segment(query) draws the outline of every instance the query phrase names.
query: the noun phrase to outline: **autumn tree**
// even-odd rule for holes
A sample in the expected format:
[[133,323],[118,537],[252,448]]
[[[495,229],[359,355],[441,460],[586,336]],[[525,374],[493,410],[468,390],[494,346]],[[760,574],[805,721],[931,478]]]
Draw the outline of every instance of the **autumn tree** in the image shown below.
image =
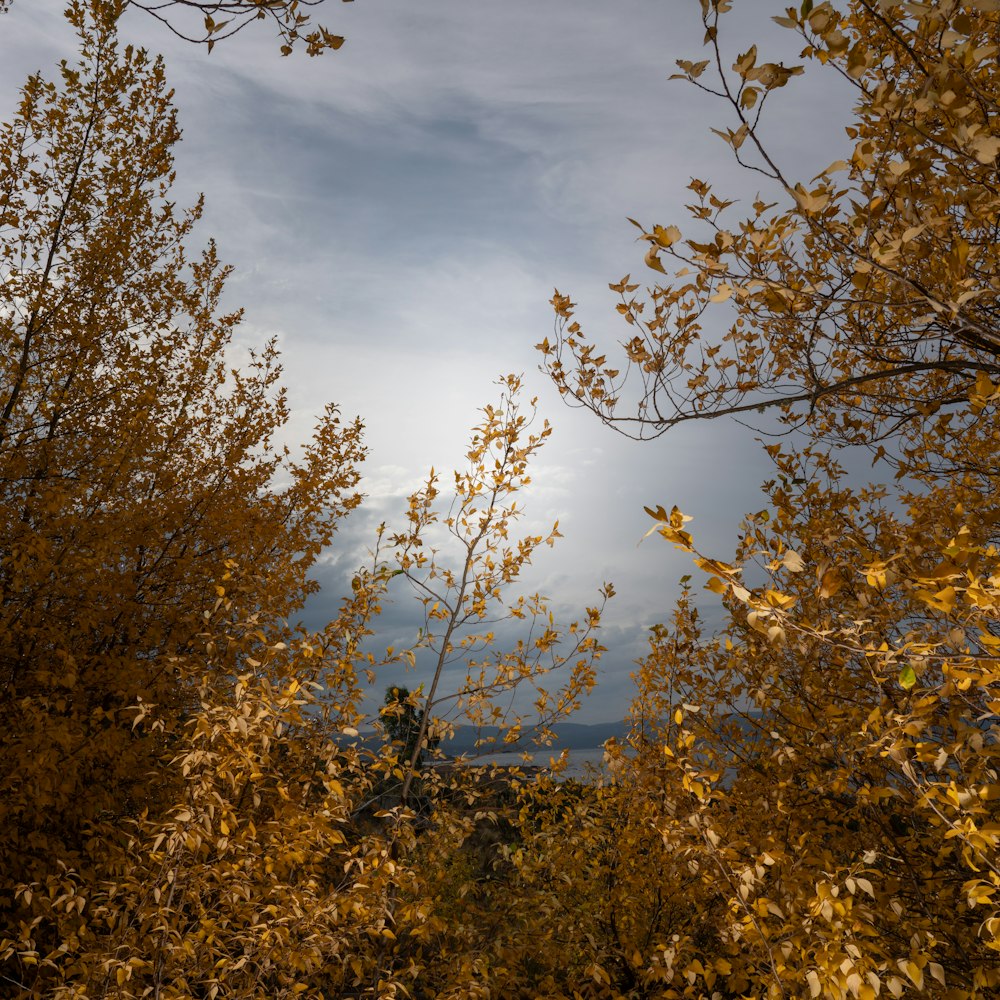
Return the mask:
[[[0,935],[0,973],[18,996],[126,997],[212,995],[220,997],[389,996],[430,989],[457,997],[476,984],[509,982],[500,965],[484,965],[475,952],[485,928],[476,900],[484,866],[469,863],[477,830],[502,808],[482,768],[429,769],[420,779],[421,818],[413,794],[418,757],[432,748],[434,734],[484,711],[508,733],[562,714],[592,682],[599,609],[589,610],[585,623],[560,628],[547,613],[537,624],[531,610],[543,599],[520,600],[490,569],[504,564],[511,585],[540,536],[509,537],[518,508],[505,486],[523,486],[529,457],[541,442],[527,431],[515,399],[507,395],[474,432],[468,469],[457,474],[452,515],[468,562],[449,565],[442,550],[429,555],[437,504],[411,500],[401,547],[385,559],[377,546],[370,565],[358,573],[335,618],[318,635],[301,635],[248,608],[262,583],[231,562],[226,588],[203,617],[197,643],[182,656],[194,683],[184,726],[171,727],[169,706],[144,704],[132,719],[137,732],[171,736],[145,759],[162,786],[149,806],[130,818],[98,816],[91,825],[85,866],[65,866],[14,888],[21,919]],[[409,696],[412,748],[388,743],[376,749],[359,739],[368,670],[380,676],[413,663],[428,649],[466,654],[460,669],[432,670],[435,696]],[[374,656],[378,611],[408,574],[427,588],[440,586],[448,607],[427,605],[429,629],[413,647]],[[469,639],[469,626],[491,621],[502,601],[515,612],[521,635]],[[537,703],[512,717],[504,711],[519,686],[534,687]],[[540,710],[543,683],[554,694],[561,673],[563,698]],[[401,684],[389,689],[390,704],[400,706]],[[491,481],[490,494],[463,486]],[[466,535],[462,511],[475,529]]]
[[[649,267],[664,276],[644,297],[629,276],[612,285],[629,332],[616,351],[586,340],[567,296],[555,293],[556,339],[541,345],[547,368],[564,397],[634,437],[654,437],[685,421],[733,415],[795,433],[766,445],[775,473],[765,485],[767,507],[745,519],[735,559],[700,552],[690,518],[677,509],[649,508],[654,531],[690,553],[730,612],[722,634],[705,635],[687,599],[670,626],[655,630],[638,674],[641,730],[658,736],[621,764],[640,788],[668,790],[648,817],[687,872],[681,885],[700,913],[632,958],[640,980],[680,997],[689,988],[740,995],[866,997],[915,991],[950,997],[986,997],[995,993],[998,920],[997,644],[997,486],[994,453],[1000,334],[996,325],[998,94],[994,62],[1000,40],[1000,21],[992,3],[807,3],[776,20],[802,37],[803,58],[836,75],[856,96],[844,157],[805,185],[770,153],[763,124],[773,91],[792,85],[801,68],[768,61],[751,45],[731,63],[723,55],[726,0],[702,0],[708,59],[680,62],[681,76],[725,103],[735,121],[719,132],[741,162],[774,185],[742,216],[704,180],[693,180],[692,225],[639,225]],[[834,448],[866,447],[890,482],[860,486],[845,474]],[[718,340],[710,336],[721,311],[729,326]]]
[[[499,381],[503,392],[499,404],[483,408],[483,421],[473,429],[466,470],[455,473],[454,493],[447,508],[442,510],[439,476],[432,471],[424,487],[410,497],[406,528],[388,535],[396,568],[414,590],[425,611],[420,646],[430,653],[431,670],[417,750],[424,742],[438,712],[447,732],[449,719],[463,718],[475,726],[503,725],[507,729],[500,742],[516,743],[522,731],[522,715],[533,718],[541,740],[551,740],[550,726],[579,707],[581,698],[594,687],[596,661],[603,650],[596,636],[604,603],[615,593],[611,584],[601,588],[601,605],[587,609],[585,618],[560,629],[545,595],[512,593],[540,545],[553,546],[560,535],[557,522],[544,534],[529,533],[514,541],[509,535],[522,514],[521,495],[531,482],[530,463],[552,432],[547,420],[535,434],[536,400],[523,406],[521,378],[510,374]],[[524,697],[527,689],[534,691],[534,700],[512,716],[508,708],[513,693]],[[441,537],[441,544],[430,548],[428,539]],[[512,631],[515,637],[509,646],[504,641]]]
[[[490,723],[508,744],[565,716],[593,685],[601,606],[562,628],[543,595],[510,593],[538,547],[559,531],[513,537],[530,461],[551,431],[532,432],[515,376],[504,379],[500,404],[486,407],[448,501],[434,472],[412,497],[402,530],[380,533],[372,565],[359,573],[336,618],[319,635],[304,635],[284,623],[312,589],[307,569],[357,498],[360,425],[343,425],[331,406],[297,461],[279,439],[288,413],[275,344],[266,344],[242,371],[226,363],[240,315],[219,308],[227,273],[212,245],[198,255],[188,249],[201,205],[182,212],[170,199],[177,125],[161,62],[116,40],[119,6],[80,0],[68,9],[82,46],[78,63],[61,65],[59,83],[30,77],[14,120],[0,133],[2,242],[0,476],[5,496],[0,517],[0,662],[5,729],[0,744],[3,802],[0,812],[0,991],[9,996],[390,996],[412,991],[430,961],[442,991],[465,988],[469,954],[453,969],[439,945],[449,906],[469,895],[475,876],[443,877],[478,823],[477,804],[495,805],[474,771],[455,769],[421,785],[434,813],[435,836],[421,840],[413,793],[419,756],[453,725]],[[411,747],[373,752],[355,740],[364,715],[364,673],[426,658],[431,670],[426,695],[411,698],[419,728]],[[414,648],[374,656],[367,648],[388,589],[406,582],[416,589],[425,623]],[[387,809],[377,800],[386,775],[398,779],[402,792]],[[453,560],[439,545],[442,534],[456,546]]]
[[[846,157],[825,168],[806,190],[771,154],[762,139],[761,117],[768,97],[803,70],[764,61],[752,45],[714,85],[704,82],[708,65],[723,65],[718,18],[728,4],[705,3],[703,7],[710,61],[680,61],[681,76],[727,103],[738,125],[721,133],[739,159],[789,195],[783,207],[758,197],[749,216],[727,225],[733,203],[715,195],[706,181],[692,181],[692,215],[706,233],[685,240],[678,225],[639,227],[649,247],[645,264],[666,274],[665,262],[680,267],[679,279],[655,287],[647,304],[628,278],[611,287],[622,296],[619,311],[632,328],[621,361],[600,356],[572,320],[569,299],[556,293],[557,341],[543,346],[547,366],[565,397],[592,409],[607,422],[636,437],[653,437],[686,420],[772,411],[783,421],[820,439],[872,447],[891,438],[899,446],[877,454],[914,472],[937,466],[924,445],[927,430],[944,427],[952,462],[965,454],[962,438],[979,421],[963,414],[976,378],[998,374],[995,290],[994,174],[1000,142],[993,134],[991,112],[996,100],[991,61],[997,28],[994,16],[973,4],[942,3],[918,12],[887,4],[855,3],[843,15],[827,3],[777,19],[803,37],[805,55],[827,66],[855,90],[856,104]],[[704,317],[729,300],[736,318],[718,345],[704,341]],[[640,404],[632,413],[617,409],[636,379]]]
[[[547,421],[536,427],[536,400],[522,401],[522,379],[511,374],[501,379],[499,400],[484,407],[469,441],[466,466],[444,481],[433,469],[422,487],[409,497],[405,523],[397,530],[383,526],[378,535],[388,547],[382,570],[396,589],[408,586],[424,611],[418,642],[410,650],[386,650],[386,657],[409,661],[424,681],[407,705],[418,728],[415,742],[392,748],[373,769],[400,782],[383,811],[390,861],[400,875],[386,893],[384,908],[396,938],[374,970],[391,982],[418,975],[421,989],[456,997],[512,988],[505,957],[494,962],[485,945],[503,909],[485,913],[480,886],[491,878],[505,846],[496,830],[513,837],[517,822],[516,792],[526,777],[515,768],[491,766],[488,759],[419,770],[420,758],[461,725],[480,732],[479,751],[546,746],[552,742],[551,726],[575,711],[596,683],[596,665],[603,651],[599,631],[604,605],[615,594],[611,584],[602,585],[596,603],[575,620],[561,625],[546,594],[518,590],[541,547],[552,547],[560,536],[557,522],[545,531],[518,531],[533,461],[552,433]],[[434,834],[425,834],[417,810],[430,807]],[[531,948],[531,932],[517,938],[520,948]],[[483,857],[477,848],[486,837],[490,846]]]
[[[0,698],[4,723],[0,744],[0,868],[4,873],[3,909],[11,905],[9,886],[73,863],[98,817],[129,818],[152,805],[148,754],[160,753],[196,699],[203,669],[188,674],[184,656],[201,647],[204,622],[237,573],[250,573],[259,586],[242,590],[241,613],[281,617],[298,608],[311,589],[308,567],[331,538],[338,520],[356,505],[361,425],[343,424],[330,406],[300,458],[292,458],[280,437],[288,412],[274,341],[257,350],[244,370],[230,369],[227,355],[241,316],[220,307],[227,272],[212,245],[197,253],[188,249],[202,204],[183,210],[169,197],[174,174],[171,147],[180,137],[161,61],[115,40],[116,11],[104,4],[76,2],[69,9],[82,46],[78,63],[63,62],[56,81],[30,77],[14,118],[0,132]],[[162,732],[132,727],[151,706],[159,708]]]

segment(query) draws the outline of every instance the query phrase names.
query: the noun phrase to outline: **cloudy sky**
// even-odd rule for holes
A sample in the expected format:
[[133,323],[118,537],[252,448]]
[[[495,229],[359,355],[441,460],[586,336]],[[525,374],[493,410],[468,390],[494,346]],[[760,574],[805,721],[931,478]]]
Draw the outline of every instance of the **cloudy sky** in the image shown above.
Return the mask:
[[[293,412],[289,443],[308,439],[312,418],[328,399],[364,419],[371,453],[365,472],[366,506],[316,569],[324,591],[306,607],[308,625],[319,626],[330,616],[350,570],[362,562],[376,523],[401,523],[406,497],[430,468],[460,468],[469,429],[503,373],[521,373],[555,431],[538,464],[526,502],[526,531],[559,520],[564,540],[538,557],[527,586],[549,594],[563,619],[594,602],[600,583],[613,580],[618,594],[606,613],[601,683],[578,720],[609,721],[623,716],[629,699],[631,662],[644,651],[646,628],[667,617],[688,559],[655,539],[638,544],[650,524],[642,505],[677,504],[689,514],[700,546],[723,557],[732,550],[741,513],[762,506],[758,485],[769,470],[752,432],[735,424],[705,423],[639,446],[564,405],[538,368],[534,345],[552,332],[552,288],[571,294],[586,332],[609,341],[622,335],[608,283],[628,273],[650,281],[628,215],[647,224],[684,222],[685,187],[693,175],[712,181],[720,193],[752,199],[759,180],[735,167],[708,125],[729,126],[724,107],[670,76],[677,58],[702,58],[698,0],[512,0],[500,4],[436,0],[361,0],[324,9],[319,21],[348,40],[339,53],[282,59],[268,30],[251,30],[211,53],[177,42],[139,13],[127,17],[124,34],[165,54],[185,136],[176,154],[180,203],[207,196],[201,238],[216,237],[222,258],[237,267],[228,289],[229,304],[245,306],[244,344],[279,336]],[[792,175],[807,179],[840,154],[850,95],[828,75],[807,74],[773,102],[768,137]],[[73,55],[72,38],[61,22],[59,0],[18,0],[0,20],[0,114],[9,117],[25,74]],[[729,22],[727,47],[733,56],[758,40],[769,56],[795,61],[794,39],[768,22],[783,4],[745,0]],[[385,619],[384,640],[398,645],[413,640],[420,619],[403,593]]]

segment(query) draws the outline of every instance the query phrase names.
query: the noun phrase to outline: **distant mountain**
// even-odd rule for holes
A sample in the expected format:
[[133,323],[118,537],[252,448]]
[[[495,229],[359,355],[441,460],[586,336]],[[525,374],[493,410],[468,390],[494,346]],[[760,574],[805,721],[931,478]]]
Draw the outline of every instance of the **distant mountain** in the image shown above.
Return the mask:
[[[560,723],[551,727],[555,740],[550,749],[554,751],[596,749],[612,738],[623,741],[629,733],[629,725],[625,721],[589,725],[569,722]],[[454,738],[440,742],[438,749],[451,757],[476,751],[476,740],[496,741],[493,745],[497,750],[514,751],[537,749],[531,741],[530,729],[519,743],[507,744],[500,742],[500,730],[494,726],[475,727],[463,726],[457,728]],[[381,737],[373,731],[365,731],[349,742],[357,742],[359,737],[362,744],[374,748],[381,744]],[[487,751],[491,748],[488,744],[480,748],[480,752]]]
[[[631,728],[626,721],[594,724],[586,724],[570,722],[559,723],[551,727],[555,740],[550,749],[554,751],[596,749],[612,738],[624,743]],[[494,726],[475,727],[471,726],[458,726],[454,738],[441,741],[438,748],[450,757],[476,751],[476,740],[495,740],[493,744],[487,743],[478,750],[482,753],[505,751],[533,751],[539,749],[531,741],[532,730],[528,730],[520,743],[506,744],[500,742],[500,730]],[[761,712],[751,709],[744,716],[736,715],[734,719],[747,735],[755,731],[761,733]],[[342,737],[340,741],[357,743],[359,739],[362,744],[374,750],[382,744],[382,736],[371,730],[367,730],[352,738]]]
[[[557,724],[551,727],[555,740],[552,749],[557,750],[568,749],[573,750],[598,748],[611,738],[622,740],[628,735],[629,725],[623,721],[618,722],[595,724],[586,724],[567,722]],[[495,727],[476,728],[467,726],[458,728],[452,740],[442,741],[440,748],[449,754],[454,755],[474,750],[477,739],[498,739],[499,730]],[[533,749],[529,735],[518,744],[497,744],[509,750]]]

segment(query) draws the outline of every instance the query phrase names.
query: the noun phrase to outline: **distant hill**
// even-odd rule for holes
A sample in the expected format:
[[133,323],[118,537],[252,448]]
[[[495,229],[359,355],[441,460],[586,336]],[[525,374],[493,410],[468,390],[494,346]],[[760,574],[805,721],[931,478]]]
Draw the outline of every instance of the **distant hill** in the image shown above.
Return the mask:
[[[595,724],[586,724],[566,722],[557,724],[551,727],[556,738],[551,749],[557,751],[564,749],[573,750],[596,749],[612,738],[624,740],[629,730],[628,723],[618,722]],[[450,757],[474,751],[478,740],[499,740],[500,729],[492,726],[477,727],[466,726],[458,728],[453,739],[441,741],[438,748]],[[536,749],[531,742],[530,733],[518,744],[496,744],[497,748],[511,751]],[[361,743],[375,747],[381,743],[381,739],[373,730],[360,733]]]
[[[573,750],[598,748],[611,738],[622,740],[627,736],[629,730],[628,723],[618,722],[595,724],[586,724],[567,722],[557,724],[551,727],[556,739],[552,749],[558,750],[567,749]],[[450,755],[455,755],[473,750],[477,739],[497,738],[499,733],[497,727],[459,727],[453,740],[442,741],[440,748]],[[532,749],[531,739],[526,738],[522,743],[505,745],[505,749]]]
[[[611,738],[622,740],[628,735],[628,724],[624,722],[602,722],[595,725],[586,725],[580,722],[561,722],[551,728],[557,740],[552,745],[552,750],[590,750],[598,747]],[[500,731],[496,726],[460,726],[456,732],[454,739],[441,741],[440,749],[449,754],[460,754],[476,749],[476,740],[498,739]],[[496,750],[532,750],[530,731],[520,743],[495,743]]]
[[[596,749],[612,738],[624,743],[631,729],[626,721],[594,724],[563,722],[550,727],[556,738],[550,749],[555,751]],[[476,751],[476,740],[499,740],[500,730],[494,726],[475,727],[471,726],[458,726],[454,738],[439,743],[439,749],[449,756],[457,756]],[[756,710],[749,710],[745,717],[734,717],[748,735],[753,730],[760,732],[761,713]],[[530,741],[530,729],[521,742],[514,744],[494,743],[495,750],[513,751],[531,751],[539,749]],[[375,731],[367,730],[360,734],[360,742],[373,750],[382,744],[382,738]],[[358,736],[350,739],[342,738],[343,742],[358,742]],[[490,752],[489,744],[480,748],[480,752]]]

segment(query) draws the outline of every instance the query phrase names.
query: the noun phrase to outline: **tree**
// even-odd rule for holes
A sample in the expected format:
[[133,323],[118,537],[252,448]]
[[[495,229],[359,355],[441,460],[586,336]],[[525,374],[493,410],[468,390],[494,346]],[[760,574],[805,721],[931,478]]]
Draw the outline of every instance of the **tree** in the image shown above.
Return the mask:
[[[45,876],[15,887],[20,919],[6,921],[0,931],[0,996],[175,997],[206,995],[230,998],[348,995],[351,983],[375,968],[386,923],[384,901],[395,874],[385,863],[385,838],[358,820],[373,784],[359,748],[332,743],[318,722],[317,678],[338,696],[334,708],[326,701],[326,723],[357,734],[359,687],[351,682],[357,631],[365,626],[374,592],[355,594],[321,636],[296,636],[272,628],[257,615],[241,618],[237,609],[245,587],[253,595],[258,583],[234,572],[229,592],[206,623],[202,646],[188,657],[209,678],[225,672],[229,686],[207,682],[198,687],[185,725],[146,759],[160,795],[133,818],[99,817],[92,824],[82,865],[54,864]],[[170,724],[170,715],[151,705],[136,727],[154,734]]]
[[[528,415],[522,411],[520,378],[510,374],[499,381],[503,391],[499,405],[484,407],[482,423],[473,429],[466,472],[455,472],[455,492],[446,514],[438,509],[439,479],[432,469],[425,486],[410,497],[407,528],[389,536],[397,572],[411,584],[425,611],[420,646],[430,652],[433,665],[415,755],[425,743],[436,711],[448,704],[450,717],[462,717],[475,726],[500,725],[502,743],[513,744],[521,738],[524,712],[510,712],[510,697],[533,688],[534,729],[542,742],[551,742],[550,725],[579,707],[581,697],[594,688],[596,663],[603,649],[596,637],[604,604],[615,592],[609,583],[600,588],[601,606],[586,609],[586,618],[560,629],[543,594],[512,595],[509,591],[530,564],[535,550],[542,544],[551,547],[560,536],[557,521],[546,535],[526,535],[514,542],[508,536],[522,513],[518,497],[530,483],[529,463],[552,432],[547,420],[538,434],[531,433],[536,401],[530,401]],[[439,527],[455,555],[453,565],[438,545],[427,551],[428,538]],[[527,629],[505,648],[503,626]],[[414,757],[403,791],[404,800],[413,773]]]
[[[500,401],[485,406],[470,439],[466,469],[455,471],[452,495],[442,497],[441,477],[432,470],[423,487],[410,496],[404,529],[395,532],[382,526],[378,539],[389,542],[388,559],[376,561],[384,580],[408,583],[425,614],[418,641],[411,650],[386,650],[386,659],[400,658],[425,676],[426,695],[411,694],[397,724],[418,730],[413,746],[390,747],[374,770],[400,782],[398,798],[384,813],[388,858],[399,875],[385,896],[384,909],[396,939],[375,962],[380,981],[409,983],[416,974],[421,989],[444,996],[468,996],[485,989],[504,992],[511,986],[502,964],[489,961],[485,940],[506,905],[487,914],[478,902],[504,848],[494,839],[484,863],[474,863],[474,842],[488,829],[515,834],[518,811],[516,791],[526,777],[517,770],[481,764],[426,768],[419,775],[419,807],[431,823],[416,815],[418,767],[422,753],[460,726],[493,727],[496,735],[483,736],[478,745],[486,752],[495,747],[514,748],[551,743],[551,725],[572,713],[595,684],[597,662],[603,650],[598,634],[604,605],[615,593],[610,583],[600,589],[601,602],[567,625],[559,624],[545,595],[518,593],[516,587],[539,548],[559,539],[558,523],[546,533],[514,533],[523,512],[522,495],[531,481],[530,464],[552,431],[547,422],[534,432],[535,400],[523,404],[521,378],[510,374],[500,379]],[[517,936],[517,947],[532,950],[531,930]],[[363,592],[372,585],[362,573],[356,587]]]
[[[647,818],[682,865],[669,888],[699,903],[671,936],[653,937],[633,960],[639,979],[680,997],[687,987],[736,995],[866,997],[915,991],[950,997],[986,997],[997,989],[995,954],[1000,929],[997,774],[997,490],[994,430],[1000,336],[997,326],[997,80],[991,61],[1000,41],[1000,19],[990,4],[807,3],[777,20],[803,37],[805,55],[856,89],[849,153],[807,185],[796,183],[765,146],[760,112],[774,90],[790,84],[801,68],[766,62],[752,45],[726,70],[721,48],[726,0],[703,0],[708,61],[680,61],[681,75],[726,103],[737,121],[721,133],[740,161],[776,183],[777,203],[758,197],[750,215],[731,222],[732,203],[695,179],[692,216],[704,231],[687,237],[674,225],[639,226],[655,272],[672,260],[680,267],[641,299],[630,277],[613,285],[630,330],[616,357],[584,339],[568,297],[555,293],[556,342],[539,345],[562,395],[634,437],[653,437],[684,421],[771,412],[791,435],[765,445],[774,465],[765,509],[745,518],[735,560],[701,553],[680,509],[649,508],[655,532],[691,554],[730,613],[722,633],[706,637],[686,595],[671,626],[656,628],[639,672],[637,753],[620,764],[650,804]],[[833,450],[846,444],[868,447],[891,482],[858,487],[848,479]],[[706,313],[723,308],[733,319],[723,339],[708,341]]]
[[407,762],[415,757],[416,767],[420,768],[422,761],[422,747],[417,746],[423,726],[424,711],[415,707],[413,696],[405,686],[391,685],[385,691],[384,706],[380,713],[387,736],[391,742],[399,744],[400,758]]
[[[619,362],[585,341],[568,298],[556,293],[557,341],[541,345],[547,366],[562,394],[632,436],[653,437],[686,420],[774,411],[782,422],[823,440],[863,445],[914,473],[947,458],[951,467],[965,462],[964,434],[975,434],[978,415],[966,416],[968,398],[977,381],[1000,373],[996,316],[995,162],[1000,148],[990,114],[998,97],[990,60],[997,30],[995,15],[953,2],[916,12],[872,2],[855,2],[842,14],[827,2],[777,19],[806,42],[804,54],[839,74],[856,91],[855,122],[847,131],[854,148],[804,188],[769,153],[762,137],[761,114],[769,96],[803,70],[758,60],[757,46],[751,46],[713,86],[702,81],[708,64],[722,66],[719,19],[727,3],[703,3],[709,61],[680,61],[681,76],[727,103],[738,126],[721,133],[740,161],[791,196],[782,208],[758,198],[750,216],[728,224],[732,202],[715,195],[706,181],[693,180],[691,216],[706,228],[704,237],[684,239],[677,225],[638,227],[649,246],[645,264],[666,275],[663,259],[680,265],[678,278],[652,289],[650,316],[629,278],[611,286],[621,297],[619,311],[632,328]],[[703,342],[703,316],[724,301],[736,318],[718,345]],[[639,380],[639,405],[632,415],[617,411],[631,379]]]
[[[261,581],[236,566],[183,660],[193,682],[184,725],[173,725],[170,706],[144,705],[132,720],[137,733],[166,735],[145,758],[159,791],[135,816],[95,816],[77,865],[61,865],[13,888],[19,912],[0,936],[0,971],[13,996],[184,996],[253,997],[392,996],[429,988],[458,995],[483,978],[475,952],[477,908],[472,903],[483,873],[466,863],[477,829],[503,808],[480,770],[458,768],[421,777],[419,816],[413,782],[420,753],[432,747],[436,733],[464,717],[443,718],[439,707],[463,699],[466,722],[479,709],[513,733],[522,719],[504,716],[490,701],[551,677],[549,668],[566,665],[563,700],[542,712],[542,722],[571,709],[567,698],[587,685],[599,652],[597,610],[589,611],[586,624],[560,629],[547,614],[535,629],[531,611],[545,602],[509,597],[492,571],[503,563],[511,583],[539,537],[511,541],[513,487],[524,485],[527,461],[539,440],[521,440],[526,421],[509,395],[487,415],[473,437],[470,468],[456,475],[455,533],[468,542],[458,578],[438,554],[423,558],[436,506],[410,502],[408,528],[392,561],[375,554],[370,566],[357,574],[336,618],[317,636],[280,627],[262,610],[245,613],[260,593]],[[381,659],[368,649],[391,584],[408,574],[427,589],[438,579],[465,583],[441,588],[449,606],[439,618],[428,614],[431,650],[477,657],[456,674],[439,668],[434,700],[390,686],[386,701],[405,710],[382,716],[410,743],[372,749],[359,740],[365,674],[416,662],[422,649],[388,650]],[[482,635],[473,645],[469,634],[504,599],[527,633],[485,659]],[[440,644],[441,621],[452,624],[450,645]],[[390,777],[403,791],[387,800],[384,791]],[[470,485],[488,481],[494,486],[486,496]],[[500,981],[498,970],[486,970],[486,981]],[[462,518],[476,527],[467,535]]]
[[[176,36],[186,41],[206,46],[210,53],[217,42],[231,38],[255,21],[264,21],[275,28],[281,43],[281,55],[289,55],[297,44],[305,46],[308,55],[315,56],[342,46],[345,39],[318,25],[313,28],[310,8],[321,6],[324,0],[182,0],[104,0],[100,5],[109,17],[116,19],[130,8],[145,12]],[[0,14],[10,9],[13,0],[0,0]]]
[[[173,173],[171,147],[179,136],[161,61],[115,41],[115,12],[105,4],[76,2],[69,9],[82,45],[78,64],[62,63],[58,84],[33,75],[26,83],[15,119],[0,131],[0,699],[5,724],[0,741],[0,867],[9,879],[28,882],[59,863],[72,865],[98,817],[132,817],[151,804],[148,765],[197,699],[204,668],[191,672],[187,654],[202,647],[206,620],[239,573],[258,583],[242,589],[240,612],[280,618],[297,608],[312,589],[307,570],[343,516],[359,502],[357,466],[364,454],[359,423],[344,424],[329,406],[301,458],[294,460],[278,438],[288,414],[275,343],[267,344],[243,371],[229,369],[226,355],[241,316],[219,309],[226,275],[213,245],[192,257],[187,248],[202,205],[183,212],[169,199]],[[147,732],[133,723],[157,705],[165,732]]]
[[[440,508],[437,475],[411,497],[403,531],[379,537],[373,565],[358,573],[337,617],[319,635],[304,635],[284,622],[312,589],[308,567],[358,500],[361,424],[343,425],[331,406],[297,462],[278,439],[288,414],[273,342],[241,372],[225,363],[241,315],[219,311],[226,274],[212,245],[193,258],[187,249],[201,206],[180,212],[170,199],[177,128],[161,61],[117,42],[118,7],[80,0],[68,11],[82,44],[79,64],[62,64],[59,84],[29,78],[15,120],[0,131],[0,485],[0,698],[6,725],[0,741],[0,990],[7,996],[289,997],[412,993],[429,962],[442,989],[461,989],[470,956],[456,972],[434,957],[445,905],[470,893],[475,879],[449,870],[492,795],[471,770],[436,776],[419,790],[434,810],[433,837],[413,809],[413,783],[421,753],[460,721],[498,725],[507,744],[570,713],[594,682],[600,607],[562,629],[542,595],[509,594],[540,544],[553,544],[559,532],[512,538],[531,459],[551,432],[530,433],[513,375],[475,430],[451,507]],[[364,674],[431,654],[428,696],[413,695],[404,759],[393,746],[373,754],[358,741]],[[365,650],[389,587],[397,578],[415,587],[426,616],[416,647],[376,657]],[[398,805],[378,808],[379,791],[390,774],[402,784]],[[512,713],[512,698],[526,686],[535,700]],[[441,534],[458,546],[454,564],[438,545]]]

